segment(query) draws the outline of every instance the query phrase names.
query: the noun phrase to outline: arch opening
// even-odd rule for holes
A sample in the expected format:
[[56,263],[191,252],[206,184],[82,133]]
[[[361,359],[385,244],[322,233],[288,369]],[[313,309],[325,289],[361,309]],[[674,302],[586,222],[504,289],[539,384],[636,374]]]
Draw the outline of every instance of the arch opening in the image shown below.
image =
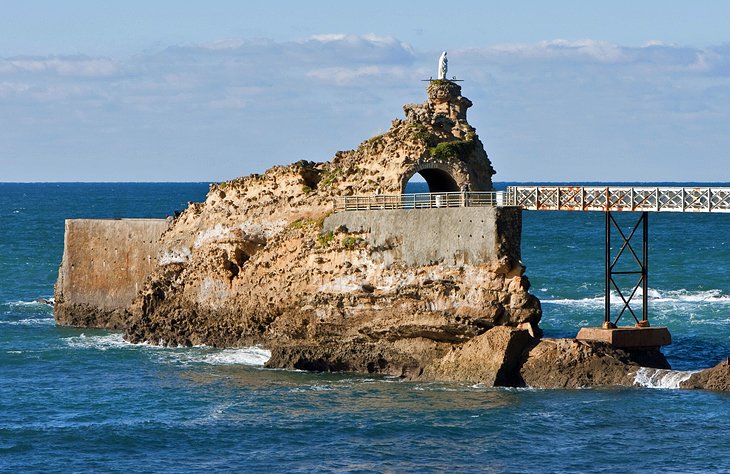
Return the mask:
[[407,182],[405,186],[404,193],[422,193],[426,192],[433,193],[457,192],[461,191],[455,179],[446,171],[436,168],[422,169],[413,174]]

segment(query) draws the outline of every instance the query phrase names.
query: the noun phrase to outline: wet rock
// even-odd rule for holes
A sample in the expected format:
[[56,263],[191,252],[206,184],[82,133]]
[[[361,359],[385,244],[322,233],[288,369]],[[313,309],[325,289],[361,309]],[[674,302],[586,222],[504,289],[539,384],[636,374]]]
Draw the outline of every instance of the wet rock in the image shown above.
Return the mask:
[[422,371],[421,363],[413,356],[392,346],[377,343],[359,342],[347,342],[349,343],[319,345],[305,344],[294,344],[275,347],[271,349],[271,356],[265,367],[274,368],[283,368],[323,372],[351,372],[374,373],[404,377],[417,377]]
[[642,366],[669,370],[669,365],[662,353],[658,350],[627,351],[614,348],[605,343],[592,341],[581,341],[574,339],[543,339],[533,344],[525,353],[519,374],[524,384],[536,388],[574,388],[617,385],[632,386],[637,370]]
[[730,357],[714,367],[700,371],[691,375],[689,379],[680,384],[680,388],[701,389],[730,392]]

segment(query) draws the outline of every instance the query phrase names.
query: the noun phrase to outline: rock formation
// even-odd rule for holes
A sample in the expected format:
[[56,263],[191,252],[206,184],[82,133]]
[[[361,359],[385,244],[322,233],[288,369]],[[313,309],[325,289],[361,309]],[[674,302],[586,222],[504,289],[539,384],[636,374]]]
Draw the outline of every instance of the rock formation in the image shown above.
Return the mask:
[[575,339],[543,339],[534,342],[525,350],[519,371],[522,384],[537,388],[577,388],[597,386],[633,386],[637,370],[641,367],[664,369],[671,368],[659,349],[630,351],[615,348],[604,342],[592,341],[583,341]]
[[701,389],[730,392],[730,357],[714,367],[700,371],[691,375],[689,379],[681,383],[680,388]]
[[[212,185],[204,203],[193,203],[172,221],[159,240],[160,257],[131,304],[119,312],[127,341],[178,346],[205,344],[216,347],[266,346],[273,353],[266,366],[321,371],[350,371],[387,374],[414,379],[460,381],[490,385],[550,387],[577,387],[597,385],[631,385],[638,366],[669,367],[659,351],[624,352],[602,343],[540,339],[540,303],[532,294],[520,257],[521,210],[514,208],[475,208],[348,212],[332,215],[334,198],[345,196],[403,193],[410,178],[420,172],[432,192],[491,191],[493,168],[474,129],[466,122],[466,110],[472,105],[454,81],[429,81],[427,103],[404,105],[405,119],[395,119],[389,131],[365,141],[355,150],[336,153],[332,161],[320,163],[305,161],[272,168],[263,173]],[[80,321],[87,326],[108,327],[108,321],[93,321],[93,310],[88,318],[65,319],[57,307],[57,322]]]
[[[433,191],[491,190],[493,169],[473,128],[466,122],[466,110],[472,103],[461,96],[459,85],[449,81],[431,81],[428,87],[429,100],[425,104],[405,106],[406,120],[394,120],[389,131],[362,143],[356,150],[337,153],[332,161],[324,163],[300,162],[212,186],[204,203],[191,204],[163,235],[160,262],[131,307],[125,336],[129,341],[173,345],[205,344],[220,347],[260,344],[272,349],[269,366],[321,370],[346,370],[420,377],[432,361],[451,353],[458,346],[498,326],[523,327],[536,334],[541,313],[538,300],[528,293],[529,283],[519,258],[519,220],[515,245],[498,247],[499,256],[489,261],[469,263],[466,258],[413,265],[396,259],[383,260],[384,247],[399,247],[400,241],[375,243],[365,229],[351,231],[344,227],[324,232],[323,219],[331,212],[335,196],[402,193],[412,175],[420,171]],[[445,372],[433,367],[429,376]]]

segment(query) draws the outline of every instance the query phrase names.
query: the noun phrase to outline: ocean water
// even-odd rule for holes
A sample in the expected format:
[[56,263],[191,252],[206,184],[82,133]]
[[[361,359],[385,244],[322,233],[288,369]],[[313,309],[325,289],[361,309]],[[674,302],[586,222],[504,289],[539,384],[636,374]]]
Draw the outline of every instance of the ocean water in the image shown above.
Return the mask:
[[[675,371],[638,373],[637,381],[646,387],[569,390],[502,389],[476,385],[403,382],[394,378],[344,374],[322,374],[262,369],[267,353],[262,349],[163,348],[125,343],[119,334],[106,331],[55,327],[50,306],[34,300],[51,297],[63,246],[63,219],[73,217],[163,217],[205,196],[207,184],[0,184],[0,472],[442,472],[730,472],[730,394],[670,389],[694,370],[713,365],[730,355],[730,215],[666,214],[650,215],[650,318],[653,324],[669,326],[675,342],[664,350]],[[524,212],[523,259],[535,293],[544,303],[543,327],[547,336],[573,336],[581,326],[598,324],[602,321],[603,217],[600,213]]]

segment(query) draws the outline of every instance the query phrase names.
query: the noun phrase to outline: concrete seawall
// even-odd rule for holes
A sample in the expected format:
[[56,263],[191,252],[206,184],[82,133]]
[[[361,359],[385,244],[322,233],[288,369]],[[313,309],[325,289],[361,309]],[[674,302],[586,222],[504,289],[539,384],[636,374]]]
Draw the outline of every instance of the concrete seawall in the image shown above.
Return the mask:
[[497,261],[507,256],[514,262],[520,261],[521,229],[521,209],[513,207],[464,207],[456,208],[404,210],[351,211],[332,214],[324,220],[324,231],[333,231],[342,225],[350,232],[366,232],[370,245],[382,253],[384,262],[388,265],[395,261],[401,261],[410,266],[428,265],[436,263],[455,265],[462,263],[478,265]]
[[55,316],[57,324],[67,326],[94,327],[118,329],[123,327],[124,313],[138,292],[147,276],[157,264],[160,237],[169,225],[164,219],[125,219],[115,220],[93,219],[70,219],[65,221],[64,252],[55,289]]

